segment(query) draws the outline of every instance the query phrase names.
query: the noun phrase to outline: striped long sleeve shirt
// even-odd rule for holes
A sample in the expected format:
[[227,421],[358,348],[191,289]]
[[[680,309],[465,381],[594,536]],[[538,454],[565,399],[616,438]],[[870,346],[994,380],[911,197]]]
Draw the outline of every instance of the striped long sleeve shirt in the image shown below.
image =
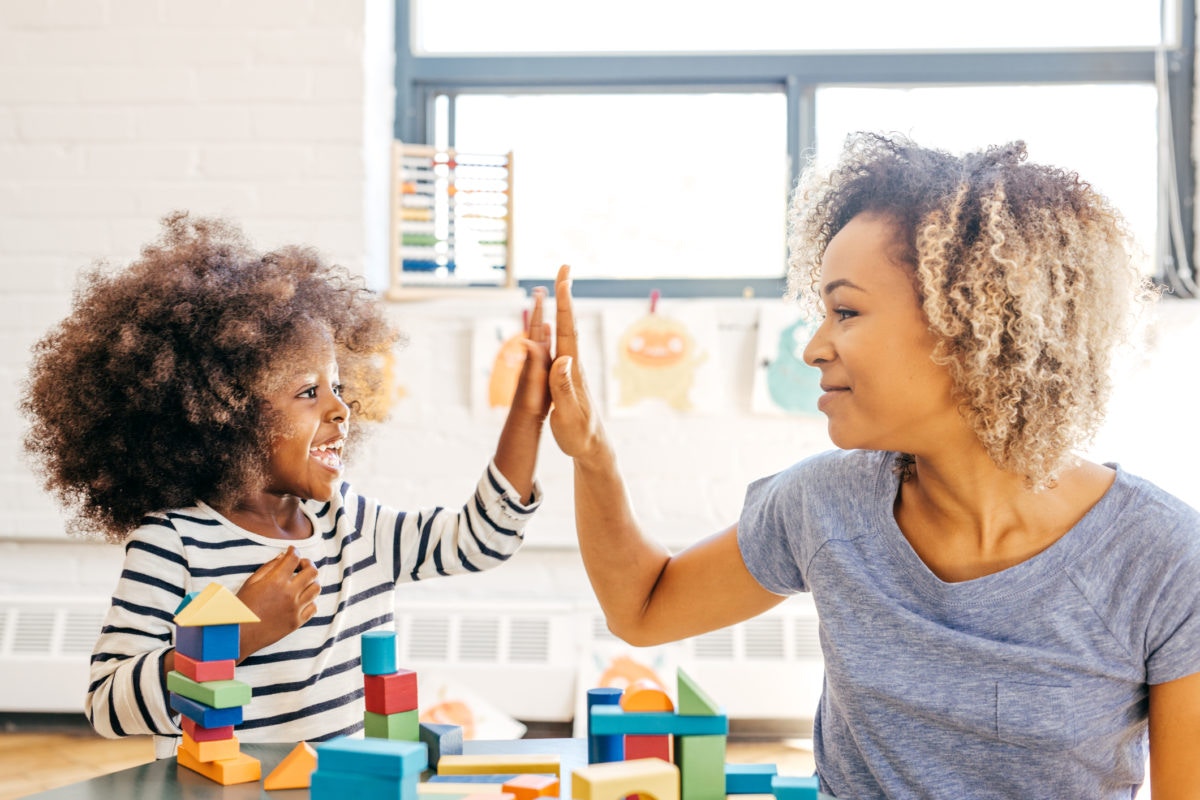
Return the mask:
[[178,714],[169,707],[162,662],[174,642],[174,613],[186,594],[217,581],[236,593],[253,572],[291,545],[317,567],[320,587],[316,614],[299,629],[244,659],[236,668],[236,679],[252,686],[253,697],[236,732],[242,742],[279,742],[316,741],[361,731],[364,711],[360,635],[368,631],[393,628],[394,590],[398,583],[489,569],[503,562],[521,546],[524,526],[542,498],[538,487],[528,506],[492,463],[479,481],[473,496],[460,510],[395,511],[356,494],[347,483],[329,503],[306,501],[301,506],[313,524],[313,535],[305,540],[271,539],[242,530],[206,504],[148,516],[128,539],[122,572],[92,658],[86,710],[95,731],[107,737],[155,733],[158,756],[170,756],[181,732]]

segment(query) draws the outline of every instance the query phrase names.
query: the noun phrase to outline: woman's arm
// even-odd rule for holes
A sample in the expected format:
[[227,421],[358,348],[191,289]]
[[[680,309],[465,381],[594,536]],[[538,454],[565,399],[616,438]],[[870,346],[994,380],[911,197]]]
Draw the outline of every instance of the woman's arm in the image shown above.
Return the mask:
[[1200,797],[1200,672],[1170,682],[1150,686],[1150,702],[1149,721],[1151,786],[1154,800],[1194,800]]
[[556,356],[549,379],[553,405],[549,423],[562,451],[573,458],[576,525],[581,554],[592,585],[613,633],[632,644],[641,646],[684,638],[739,622],[775,606],[784,599],[762,588],[746,568],[738,546],[736,525],[714,535],[675,555],[640,530],[614,452],[593,406],[578,359],[577,334],[570,290],[569,267],[561,267],[556,282],[557,317]]

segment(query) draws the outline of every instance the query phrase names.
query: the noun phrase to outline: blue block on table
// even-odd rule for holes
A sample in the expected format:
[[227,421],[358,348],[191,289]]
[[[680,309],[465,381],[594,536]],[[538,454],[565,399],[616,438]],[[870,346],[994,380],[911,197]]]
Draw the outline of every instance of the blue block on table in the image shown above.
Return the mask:
[[168,695],[170,707],[187,717],[203,728],[218,728],[231,725],[237,726],[243,722],[243,706],[238,706],[220,709],[215,708],[172,692]]
[[418,742],[374,738],[354,739],[346,737],[339,737],[315,744],[318,768],[339,772],[368,773],[393,779],[420,774],[428,765],[426,744]]
[[773,764],[725,764],[726,794],[772,794],[772,779],[777,773],[777,766]]
[[624,736],[620,734],[597,735],[593,729],[592,710],[597,707],[618,707],[623,690],[615,687],[599,687],[588,689],[586,699],[587,705],[588,763],[593,764],[623,761],[625,757],[624,746]]
[[176,626],[175,646],[177,651],[196,661],[237,660],[240,656],[239,624],[226,624],[224,625],[190,626]]
[[428,768],[435,769],[442,755],[461,755],[463,751],[463,731],[461,726],[448,724],[426,723],[419,723],[419,740],[425,743],[428,749]]
[[771,791],[778,800],[818,800],[818,793],[819,785],[817,777],[813,776],[807,777],[781,776],[777,775],[771,778]]
[[312,800],[347,800],[347,798],[359,798],[363,800],[416,800],[419,774],[415,774],[398,779],[375,774],[365,774],[325,769],[319,766],[312,774],[308,797]]

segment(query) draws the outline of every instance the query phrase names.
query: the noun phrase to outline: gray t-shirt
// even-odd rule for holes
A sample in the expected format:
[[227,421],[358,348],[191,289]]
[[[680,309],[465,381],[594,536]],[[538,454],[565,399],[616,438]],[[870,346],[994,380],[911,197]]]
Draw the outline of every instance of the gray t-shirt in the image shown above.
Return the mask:
[[819,617],[826,678],[815,722],[814,751],[823,792],[854,800],[878,798],[1131,799],[1143,780],[1147,748],[1148,686],[1200,672],[1200,512],[1149,483],[1118,469],[1114,485],[1078,524],[1045,551],[1018,565],[978,579],[948,584],[935,576],[914,552],[892,516],[899,482],[892,469],[895,453],[833,450],[750,485],[739,524],[739,545],[748,569],[767,590],[779,594],[811,591]]

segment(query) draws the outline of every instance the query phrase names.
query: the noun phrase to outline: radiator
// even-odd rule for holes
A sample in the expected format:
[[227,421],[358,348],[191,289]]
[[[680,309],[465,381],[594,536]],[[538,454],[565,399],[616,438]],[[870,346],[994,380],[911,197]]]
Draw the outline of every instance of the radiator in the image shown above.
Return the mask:
[[[575,716],[580,697],[587,688],[589,658],[622,646],[607,630],[597,608],[569,603],[515,602],[413,604],[407,601],[397,611],[399,658],[404,667],[463,684],[517,720],[567,723]],[[793,598],[764,615],[740,624],[662,648],[672,662],[682,666],[736,720],[811,720],[821,686],[822,666],[815,613],[805,599]],[[108,597],[0,596],[0,712],[80,712],[88,680],[88,660],[108,606]]]

